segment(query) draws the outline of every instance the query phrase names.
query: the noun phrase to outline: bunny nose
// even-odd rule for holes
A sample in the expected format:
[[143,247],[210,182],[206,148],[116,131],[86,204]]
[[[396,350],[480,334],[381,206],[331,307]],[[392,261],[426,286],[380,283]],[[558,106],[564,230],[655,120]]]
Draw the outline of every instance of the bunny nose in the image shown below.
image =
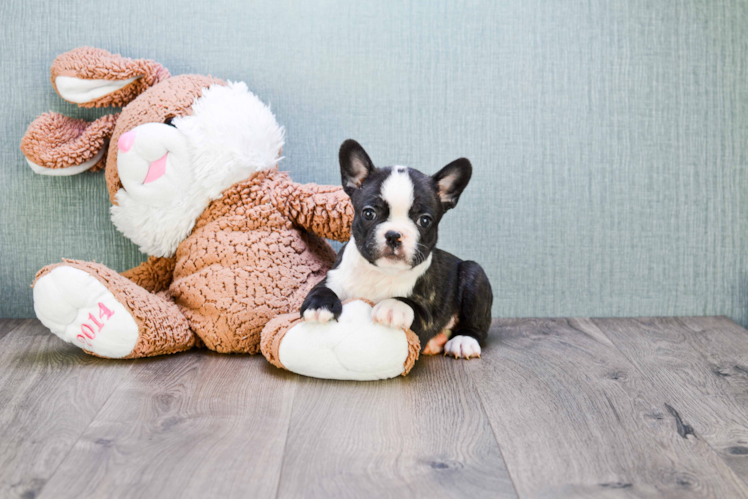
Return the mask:
[[120,151],[124,153],[128,152],[134,143],[136,133],[134,129],[121,135],[118,141],[118,147]]
[[387,231],[385,235],[385,239],[388,246],[392,247],[393,249],[398,248],[401,244],[401,237],[402,237],[400,233],[395,231]]

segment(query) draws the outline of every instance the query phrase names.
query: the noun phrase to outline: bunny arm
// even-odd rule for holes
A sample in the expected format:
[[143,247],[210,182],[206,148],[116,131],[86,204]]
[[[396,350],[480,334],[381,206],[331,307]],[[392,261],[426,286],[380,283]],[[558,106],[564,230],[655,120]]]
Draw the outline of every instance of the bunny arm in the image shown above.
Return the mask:
[[153,294],[168,289],[173,279],[173,274],[176,263],[176,257],[167,258],[150,256],[146,261],[135,267],[129,270],[122,272],[121,275]]
[[350,240],[350,229],[353,218],[353,208],[349,197],[340,186],[328,186],[313,184],[301,184],[290,182],[280,187],[276,198],[277,208],[292,220],[294,224],[321,237],[343,242]]
[[112,54],[105,50],[91,47],[80,47],[57,56],[51,67],[51,82],[58,94],[64,99],[81,107],[93,107],[124,106],[148,88],[170,77],[169,71],[160,64],[152,60],[126,58],[116,54]]

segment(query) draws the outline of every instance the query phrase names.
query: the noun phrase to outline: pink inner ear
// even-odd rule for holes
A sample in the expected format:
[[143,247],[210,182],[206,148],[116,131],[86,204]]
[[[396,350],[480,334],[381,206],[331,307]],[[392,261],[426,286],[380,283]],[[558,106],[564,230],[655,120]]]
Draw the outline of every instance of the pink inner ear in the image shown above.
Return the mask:
[[164,175],[166,170],[166,164],[168,153],[166,153],[163,157],[151,163],[148,170],[145,180],[142,182],[145,184],[152,182],[158,179]]

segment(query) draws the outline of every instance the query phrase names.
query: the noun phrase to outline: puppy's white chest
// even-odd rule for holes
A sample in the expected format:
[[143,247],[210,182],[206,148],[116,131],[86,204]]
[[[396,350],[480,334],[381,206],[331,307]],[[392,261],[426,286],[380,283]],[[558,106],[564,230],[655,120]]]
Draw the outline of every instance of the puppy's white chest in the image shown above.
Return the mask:
[[341,300],[345,300],[353,298],[363,298],[376,303],[388,298],[397,297],[406,297],[410,295],[417,281],[427,270],[431,262],[431,254],[428,259],[414,268],[397,272],[385,272],[367,261],[360,255],[352,238],[344,252],[343,258],[338,268],[328,271],[326,286],[336,293]]

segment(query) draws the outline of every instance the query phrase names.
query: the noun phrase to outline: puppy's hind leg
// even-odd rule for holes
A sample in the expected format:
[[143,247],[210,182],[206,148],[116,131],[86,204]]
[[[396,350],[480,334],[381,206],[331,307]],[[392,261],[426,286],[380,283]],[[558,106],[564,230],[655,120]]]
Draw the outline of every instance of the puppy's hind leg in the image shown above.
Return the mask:
[[449,355],[459,358],[469,359],[475,357],[480,357],[482,344],[486,338],[491,324],[491,311],[493,296],[490,284],[486,275],[481,266],[472,261],[464,261],[459,264],[459,293],[460,309],[458,315],[458,321],[453,331],[453,335],[444,348],[445,355]]

